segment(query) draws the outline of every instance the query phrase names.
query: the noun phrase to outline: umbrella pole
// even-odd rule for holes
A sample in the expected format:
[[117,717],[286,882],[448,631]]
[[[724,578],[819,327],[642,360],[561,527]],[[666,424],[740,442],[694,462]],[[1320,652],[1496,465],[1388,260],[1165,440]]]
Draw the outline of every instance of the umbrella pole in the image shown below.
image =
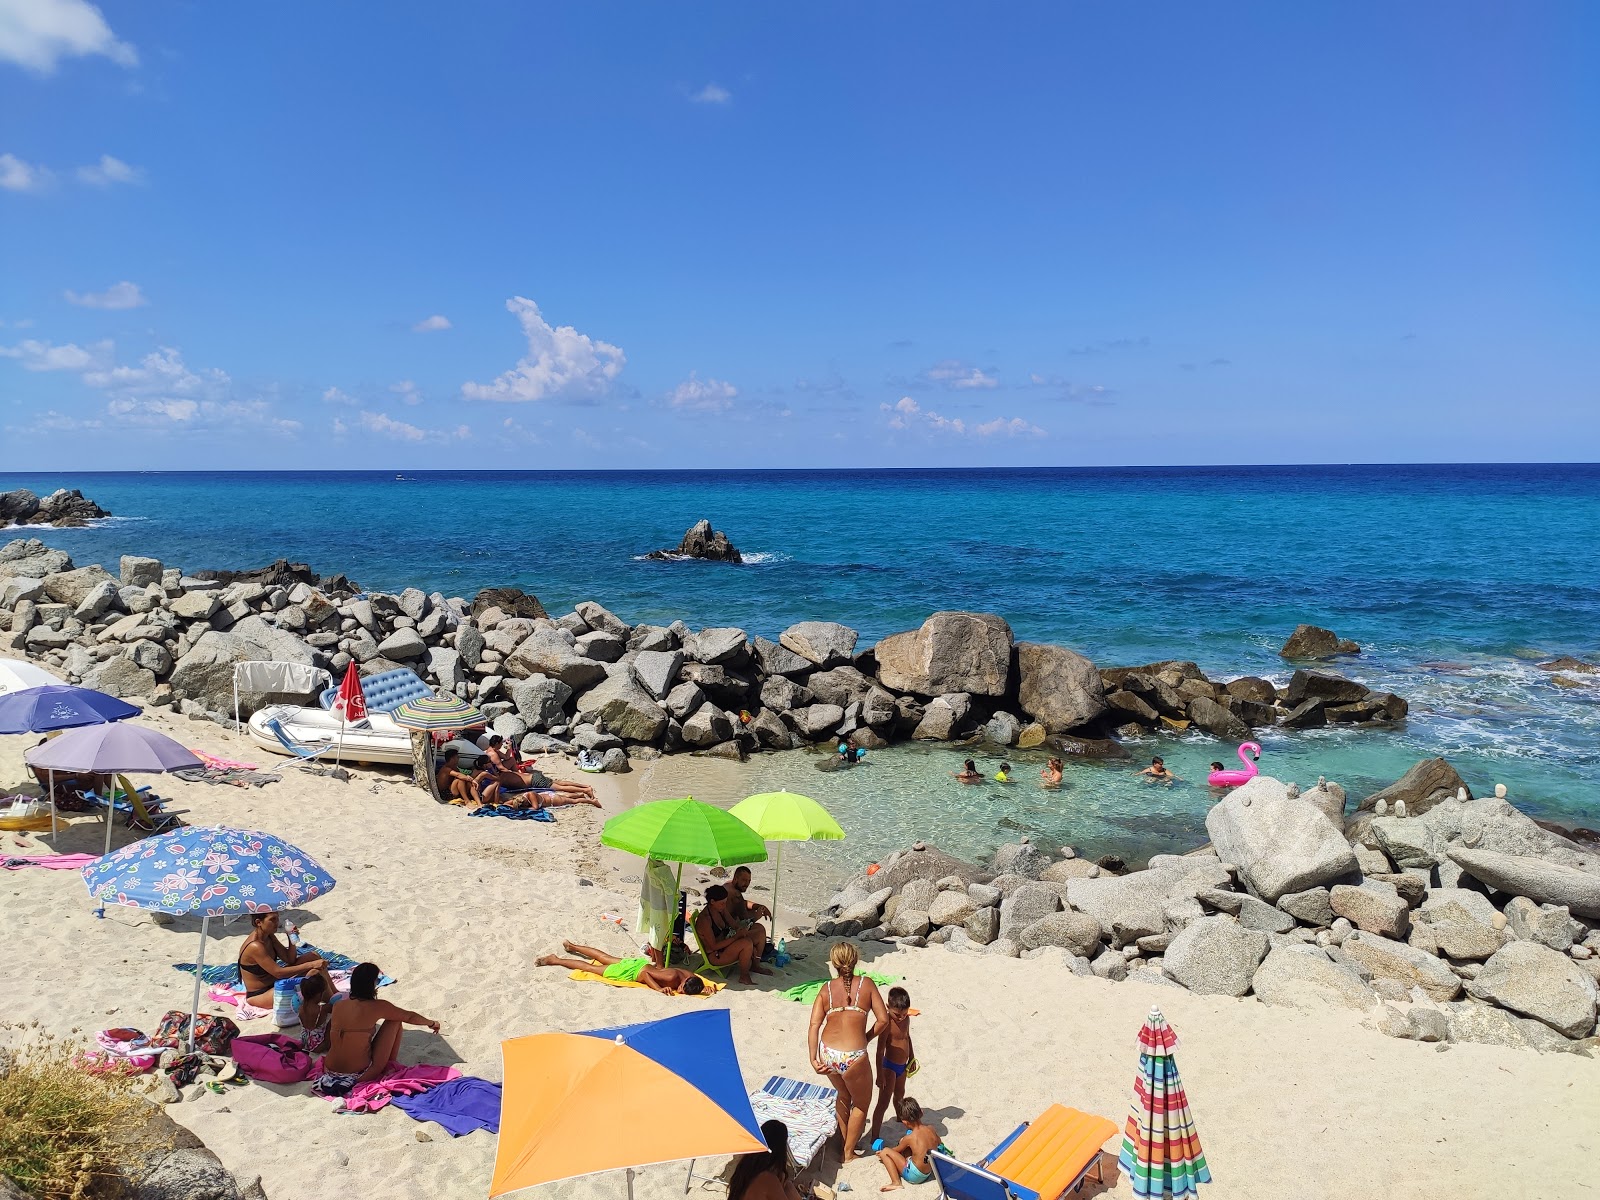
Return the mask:
[[48,800],[51,808],[52,824],[52,838],[57,835],[57,813],[54,796],[54,781],[53,768],[49,768],[48,773]]
[[[678,866],[670,920],[666,934],[666,944],[663,948],[663,966],[670,966],[672,930],[676,923],[679,907],[682,897],[682,883],[683,863],[679,862]],[[685,920],[688,917],[685,905]],[[687,940],[685,944],[687,949]]]
[[772,940],[775,944],[779,939],[779,903],[778,899],[779,891],[779,880],[781,873],[781,850],[782,842],[775,842],[775,869],[773,891],[773,903],[771,907],[772,927]]
[[[104,854],[110,854],[112,833],[115,813],[115,799],[117,788],[116,778],[112,776],[112,781],[107,790],[107,805],[106,834]],[[130,806],[133,801],[130,796]]]
[[634,1168],[630,1167],[626,1169],[628,1200],[634,1200],[634,1180],[635,1172]]
[[197,1019],[202,987],[204,983],[205,952],[210,915],[203,915],[200,937],[200,945],[196,963],[196,977],[188,1029],[188,1051],[194,1052],[194,1029]]

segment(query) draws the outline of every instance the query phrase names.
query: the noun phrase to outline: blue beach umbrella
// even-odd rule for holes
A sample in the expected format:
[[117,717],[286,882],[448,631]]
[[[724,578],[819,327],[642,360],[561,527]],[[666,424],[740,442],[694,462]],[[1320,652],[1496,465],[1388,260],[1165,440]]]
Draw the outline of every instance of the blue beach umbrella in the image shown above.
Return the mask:
[[175,915],[201,916],[200,943],[190,1025],[191,1043],[203,983],[205,946],[210,917],[278,911],[304,903],[333,889],[336,880],[308,853],[267,833],[218,827],[205,828],[185,827],[132,843],[85,866],[81,873],[91,895],[103,905],[113,904]]
[[117,698],[95,690],[63,684],[46,684],[0,695],[0,734],[42,733],[116,721],[139,715],[143,710]]

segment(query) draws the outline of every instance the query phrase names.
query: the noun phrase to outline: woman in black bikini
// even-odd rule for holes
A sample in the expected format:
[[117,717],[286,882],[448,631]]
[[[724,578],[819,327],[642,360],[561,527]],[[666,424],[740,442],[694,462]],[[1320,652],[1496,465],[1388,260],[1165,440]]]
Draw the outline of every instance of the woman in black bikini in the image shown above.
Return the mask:
[[329,997],[336,992],[323,959],[285,945],[276,938],[280,918],[278,912],[252,914],[252,931],[241,948],[237,962],[241,981],[245,989],[245,1002],[257,1008],[270,1009],[273,1003],[272,993],[277,980],[287,978],[299,978],[314,974],[321,976]]
[[751,972],[768,975],[773,973],[760,965],[760,955],[765,946],[765,930],[757,924],[748,930],[738,929],[727,910],[728,890],[719,884],[707,888],[704,894],[707,903],[695,922],[695,933],[708,960],[713,966],[724,967],[738,964],[740,984],[752,984]]

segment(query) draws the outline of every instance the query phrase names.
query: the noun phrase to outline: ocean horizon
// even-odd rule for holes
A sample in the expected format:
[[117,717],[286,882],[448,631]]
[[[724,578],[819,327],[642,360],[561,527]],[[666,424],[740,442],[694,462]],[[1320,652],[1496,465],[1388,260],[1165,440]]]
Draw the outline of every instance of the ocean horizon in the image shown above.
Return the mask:
[[[557,613],[596,599],[627,620],[737,626],[771,638],[799,619],[837,620],[860,630],[863,647],[945,608],[998,612],[1021,639],[1070,644],[1102,667],[1191,658],[1216,679],[1256,673],[1282,683],[1293,669],[1276,651],[1297,623],[1322,624],[1362,644],[1363,653],[1331,667],[1410,701],[1411,717],[1395,729],[1262,731],[1262,772],[1308,784],[1325,775],[1359,797],[1433,754],[1449,758],[1480,793],[1501,782],[1530,814],[1571,824],[1600,824],[1600,676],[1554,677],[1537,663],[1566,654],[1593,662],[1600,651],[1600,599],[1586,551],[1600,536],[1600,464],[1373,464],[1346,466],[475,472],[468,471],[0,473],[0,489],[77,487],[115,515],[84,529],[12,529],[111,568],[122,553],[149,554],[186,569],[253,567],[283,557],[382,591],[415,586],[470,598],[481,586],[520,586]],[[948,747],[897,747],[871,755],[866,770],[828,775],[794,754],[753,759],[748,776],[811,791],[856,823],[850,854],[867,857],[922,836],[975,857],[1023,831],[1041,839],[1137,857],[1204,841],[1205,765],[1234,749],[1193,733],[1130,744],[1137,761],[1164,752],[1186,782],[1163,790],[1141,785],[1127,764],[1073,764],[1064,793],[1049,798],[1032,786],[1033,756],[1015,753],[1027,786],[964,788],[947,775],[961,753]],[[704,516],[747,556],[745,565],[646,560]]]

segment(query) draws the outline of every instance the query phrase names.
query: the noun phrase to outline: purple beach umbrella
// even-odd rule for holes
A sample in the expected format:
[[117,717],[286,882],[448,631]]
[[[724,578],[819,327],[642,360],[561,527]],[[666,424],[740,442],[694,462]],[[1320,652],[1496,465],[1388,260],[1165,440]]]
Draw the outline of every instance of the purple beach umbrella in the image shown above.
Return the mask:
[[[151,728],[128,723],[107,723],[75,729],[27,751],[23,757],[29,766],[55,771],[102,774],[159,773],[203,767],[199,758],[175,740]],[[112,806],[107,813],[106,853],[110,853],[110,838],[114,810]],[[108,802],[114,805],[114,791]]]
[[0,695],[0,734],[41,733],[123,720],[140,714],[143,710],[117,698],[95,690],[56,683],[30,687]]

